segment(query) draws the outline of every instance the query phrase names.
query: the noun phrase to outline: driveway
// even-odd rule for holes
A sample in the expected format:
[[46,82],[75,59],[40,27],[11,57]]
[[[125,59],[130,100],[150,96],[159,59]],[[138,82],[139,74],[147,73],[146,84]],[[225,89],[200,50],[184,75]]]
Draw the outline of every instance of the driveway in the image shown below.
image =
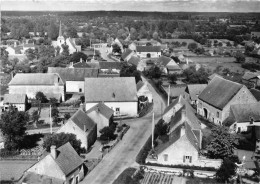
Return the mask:
[[[112,184],[113,182],[123,170],[131,166],[136,165],[135,159],[137,155],[151,134],[152,116],[152,112],[141,118],[139,118],[128,120],[123,120],[123,123],[130,125],[130,128],[123,138],[115,147],[111,152],[106,155],[103,159],[84,179],[81,183],[88,184]],[[161,117],[161,115],[165,107],[165,103],[159,94],[155,91],[153,87],[148,83],[149,88],[153,94],[154,101],[154,105],[155,121],[156,123]],[[142,80],[145,81],[145,79]]]

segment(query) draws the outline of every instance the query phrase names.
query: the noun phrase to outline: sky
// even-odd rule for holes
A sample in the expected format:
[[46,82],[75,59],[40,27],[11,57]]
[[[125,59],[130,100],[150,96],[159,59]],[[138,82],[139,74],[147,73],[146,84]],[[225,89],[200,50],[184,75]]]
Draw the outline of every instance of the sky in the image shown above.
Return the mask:
[[170,12],[178,12],[182,11],[187,12],[260,12],[260,0],[69,0],[71,1],[65,0],[0,0],[1,8],[2,11],[87,11],[104,10],[133,11],[147,11]]

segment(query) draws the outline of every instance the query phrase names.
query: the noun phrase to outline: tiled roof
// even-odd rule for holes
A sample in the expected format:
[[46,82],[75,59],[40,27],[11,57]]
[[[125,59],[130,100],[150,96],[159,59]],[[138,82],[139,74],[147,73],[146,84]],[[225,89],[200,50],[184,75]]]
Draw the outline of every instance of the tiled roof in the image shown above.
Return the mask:
[[189,84],[187,87],[189,93],[191,98],[192,101],[193,99],[193,101],[197,99],[198,96],[196,95],[200,95],[201,92],[206,88],[207,84]]
[[216,73],[214,73],[207,78],[210,80],[212,80],[215,76],[222,77],[222,76]]
[[66,176],[68,175],[77,168],[81,165],[83,164],[83,159],[81,159],[81,158],[74,149],[68,141],[67,143],[57,149],[58,152],[57,157],[55,160],[55,161],[61,169]]
[[168,136],[168,141],[164,143],[160,144],[158,145],[160,146],[155,147],[155,150],[156,154],[160,154],[161,153],[170,146],[174,144],[176,142],[181,138],[181,129],[184,128],[185,128],[185,134],[182,136],[186,136],[189,141],[196,150],[199,150],[199,141],[194,133],[192,129],[189,125],[188,123],[184,122],[184,123],[180,125],[169,135]]
[[176,105],[180,103],[181,105],[182,106],[186,104],[185,98],[184,100],[182,96],[183,95],[179,95],[170,105],[165,108],[164,113],[165,114],[170,110]]
[[123,60],[125,60],[127,56],[131,54],[133,51],[129,49],[126,49],[125,52],[123,52],[121,56]]
[[254,121],[260,122],[260,103],[253,103],[251,104],[241,104],[231,105],[231,110],[233,113],[235,119],[237,123],[244,122],[250,122],[251,119],[249,118],[253,118]]
[[70,68],[52,67],[48,67],[48,73],[58,73],[64,82],[69,81],[84,81],[85,78],[90,77],[97,77],[98,75],[98,69],[88,68]]
[[246,80],[250,80],[251,79],[256,78],[260,79],[260,72],[245,72],[245,73],[242,78],[242,79]]
[[223,109],[227,104],[238,92],[243,86],[242,84],[236,83],[217,76],[215,77],[214,77],[208,85],[201,93],[198,98],[203,101],[219,109]]
[[161,47],[159,46],[136,46],[136,51],[139,52],[161,52]]
[[78,62],[73,64],[73,67],[76,68],[92,68],[99,69],[100,67],[99,66],[99,62],[89,62],[81,61],[83,62]]
[[85,78],[85,101],[88,102],[116,102],[137,101],[137,91],[136,87],[135,78],[133,77],[116,77],[112,78]]
[[86,133],[87,132],[90,130],[92,130],[95,125],[95,122],[82,110],[80,109],[69,119],[73,122],[81,129],[84,131],[84,125],[86,129]]
[[139,91],[141,87],[145,84],[144,82],[140,80],[136,85],[137,87],[137,91]]
[[99,73],[98,76],[98,78],[103,78],[116,77],[120,77],[120,74],[118,73]]
[[[58,82],[58,78],[60,78],[60,76],[58,74],[54,73],[19,73],[14,76],[14,78],[10,81],[9,85],[54,85],[57,80]],[[64,84],[62,80],[59,80],[59,85],[63,85]]]
[[119,62],[99,62],[100,69],[121,69],[121,63]]
[[254,89],[250,89],[250,91],[252,94],[257,100],[258,101],[260,101],[260,90]]
[[165,66],[172,60],[172,58],[164,56],[162,56],[158,58],[157,61],[158,64]]
[[91,112],[96,111],[100,113],[106,117],[107,119],[111,118],[112,115],[113,117],[114,111],[115,110],[113,110],[107,106],[103,103],[98,103],[98,104],[94,106],[88,110],[87,109],[86,114],[89,114]]
[[135,56],[131,56],[131,57],[128,62],[129,63],[136,66],[139,64],[140,60],[140,58]]
[[26,94],[5,94],[4,97],[4,104],[8,103],[11,104],[25,104],[26,98]]

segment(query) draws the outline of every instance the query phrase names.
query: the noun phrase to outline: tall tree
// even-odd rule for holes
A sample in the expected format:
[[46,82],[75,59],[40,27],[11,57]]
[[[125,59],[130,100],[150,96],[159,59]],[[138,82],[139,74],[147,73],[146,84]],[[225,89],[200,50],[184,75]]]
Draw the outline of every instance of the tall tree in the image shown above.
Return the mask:
[[77,31],[75,28],[76,27],[70,26],[69,26],[66,31],[66,36],[72,38],[78,38]]
[[59,35],[59,29],[57,25],[56,27],[56,24],[52,21],[48,27],[48,32],[47,30],[48,36],[51,40],[56,40]]
[[22,112],[17,110],[12,106],[10,106],[9,110],[4,112],[1,116],[0,123],[0,128],[2,132],[5,139],[5,148],[8,150],[16,150],[20,148],[19,146],[21,143],[23,139],[26,134],[25,132],[26,130],[26,123],[27,123],[29,119],[29,115],[25,112]]
[[61,45],[63,50],[61,54],[65,56],[69,56],[70,52],[69,54],[69,46],[64,44]]

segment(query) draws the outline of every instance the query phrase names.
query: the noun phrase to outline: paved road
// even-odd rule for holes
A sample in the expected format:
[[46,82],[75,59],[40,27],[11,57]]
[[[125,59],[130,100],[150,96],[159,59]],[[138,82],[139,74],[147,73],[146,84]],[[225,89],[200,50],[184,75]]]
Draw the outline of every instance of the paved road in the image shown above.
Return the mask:
[[[81,183],[88,184],[112,184],[113,182],[123,170],[131,166],[136,165],[135,159],[140,150],[151,134],[152,114],[153,113],[149,113],[149,114],[142,118],[135,119],[129,120],[124,120],[124,123],[130,124],[130,128],[126,134],[123,138],[123,140],[119,142],[111,152],[107,154],[99,164],[91,171],[89,175],[87,175]],[[155,121],[158,121],[161,116],[161,114],[165,107],[165,103],[161,97],[154,89],[149,83],[148,85],[150,90],[152,91],[154,100],[154,105]]]
[[109,54],[110,47],[107,47],[107,43],[105,43],[101,46],[103,47],[97,48],[95,49],[98,50],[99,50],[101,54],[101,57],[109,62],[114,62],[114,60],[109,58],[107,55]]

